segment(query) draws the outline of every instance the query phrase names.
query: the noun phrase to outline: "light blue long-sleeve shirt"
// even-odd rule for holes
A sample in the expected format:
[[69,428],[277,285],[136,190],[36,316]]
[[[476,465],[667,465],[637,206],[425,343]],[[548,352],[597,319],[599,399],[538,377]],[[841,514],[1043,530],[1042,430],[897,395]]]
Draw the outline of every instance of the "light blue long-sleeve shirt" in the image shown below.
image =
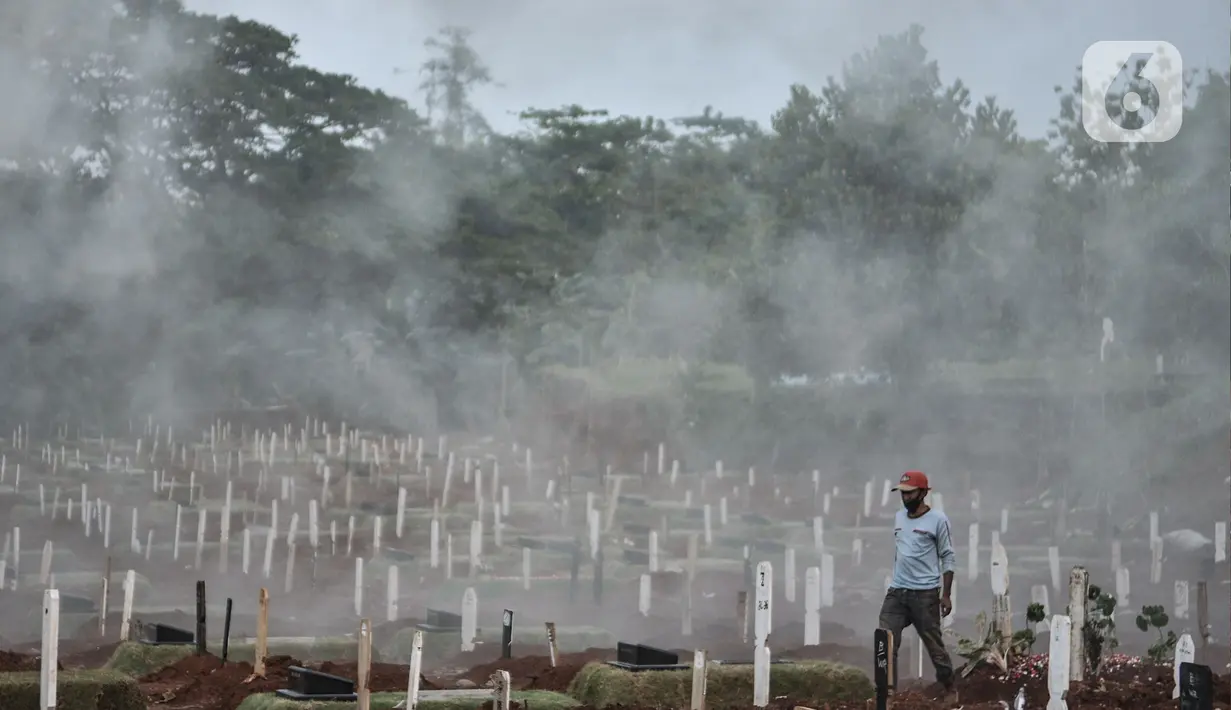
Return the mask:
[[952,544],[950,522],[945,514],[932,509],[917,518],[911,518],[905,509],[900,509],[895,516],[894,532],[896,551],[891,587],[900,589],[919,590],[928,590],[942,587],[942,573],[955,571],[955,552]]

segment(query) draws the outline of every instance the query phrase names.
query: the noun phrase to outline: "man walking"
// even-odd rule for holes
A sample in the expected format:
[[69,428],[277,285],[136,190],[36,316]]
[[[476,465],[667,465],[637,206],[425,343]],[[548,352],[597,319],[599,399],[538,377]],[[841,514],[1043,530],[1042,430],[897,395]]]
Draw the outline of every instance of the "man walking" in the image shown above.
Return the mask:
[[950,522],[945,514],[932,509],[923,502],[929,490],[928,476],[918,471],[908,471],[901,476],[899,485],[893,489],[900,492],[904,508],[895,515],[894,532],[896,550],[892,580],[880,612],[879,626],[891,632],[894,638],[894,666],[896,670],[903,629],[914,626],[934,666],[937,680],[945,689],[947,701],[957,701],[953,664],[943,642],[941,619],[952,612],[951,597],[955,563],[955,554],[951,539]]

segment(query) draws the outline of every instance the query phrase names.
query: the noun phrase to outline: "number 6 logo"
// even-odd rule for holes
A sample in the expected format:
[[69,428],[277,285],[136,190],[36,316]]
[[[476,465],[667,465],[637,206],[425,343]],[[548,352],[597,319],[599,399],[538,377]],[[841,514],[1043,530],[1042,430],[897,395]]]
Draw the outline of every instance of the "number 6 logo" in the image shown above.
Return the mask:
[[1082,124],[1088,135],[1096,141],[1121,143],[1150,142],[1165,142],[1175,137],[1181,128],[1183,113],[1183,63],[1179,51],[1171,44],[1159,41],[1103,41],[1090,45],[1082,58]]

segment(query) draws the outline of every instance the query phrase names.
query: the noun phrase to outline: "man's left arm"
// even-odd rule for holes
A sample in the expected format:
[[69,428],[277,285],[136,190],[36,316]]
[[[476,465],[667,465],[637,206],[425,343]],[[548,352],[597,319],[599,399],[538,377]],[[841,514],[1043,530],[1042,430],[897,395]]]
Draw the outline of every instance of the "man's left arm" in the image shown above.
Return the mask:
[[947,517],[943,517],[938,524],[937,535],[937,547],[943,582],[942,599],[947,600],[951,598],[956,556],[952,543],[950,523]]

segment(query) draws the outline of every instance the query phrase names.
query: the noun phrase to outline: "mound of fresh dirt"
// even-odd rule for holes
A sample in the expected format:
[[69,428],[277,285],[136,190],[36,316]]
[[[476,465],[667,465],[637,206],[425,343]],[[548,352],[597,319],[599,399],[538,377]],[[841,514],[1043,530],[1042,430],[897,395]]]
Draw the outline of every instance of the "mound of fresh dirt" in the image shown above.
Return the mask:
[[[408,686],[409,676],[409,666],[403,665],[380,663],[371,663],[368,685],[369,689],[374,692],[405,692]],[[358,679],[358,666],[356,662],[335,662],[327,661],[317,664],[309,664],[308,667],[330,674],[352,679]],[[438,689],[437,685],[420,676],[420,689],[425,690]]]
[[[11,651],[0,651],[0,672],[38,671],[41,667],[41,660],[40,656],[32,654],[27,654]],[[64,667],[59,665],[61,669]]]
[[140,679],[139,683],[150,704],[171,710],[178,708],[191,708],[195,710],[235,710],[249,694],[271,692],[288,687],[288,667],[302,664],[288,656],[278,656],[267,658],[265,677],[246,682],[253,674],[252,664],[224,662],[219,658],[211,655],[192,655]]
[[[1114,657],[1097,678],[1074,684],[1067,695],[1068,707],[1086,710],[1174,710],[1178,704],[1172,700],[1173,674],[1171,666],[1145,663],[1136,658]],[[959,683],[959,698],[964,710],[987,710],[1003,708],[1002,701],[1011,704],[1017,693],[1024,687],[1027,707],[1044,707],[1048,701],[1046,656],[1035,656],[1019,665],[1006,675],[983,666]],[[894,710],[937,710],[945,706],[936,699],[942,694],[938,686],[907,688],[894,697]],[[1215,707],[1226,707],[1231,701],[1231,676],[1224,675],[1215,679]]]
[[[140,679],[140,686],[150,704],[170,710],[235,710],[248,695],[266,693],[289,687],[289,667],[300,666],[351,679],[357,678],[357,664],[353,662],[303,663],[288,656],[275,656],[267,659],[265,677],[248,679],[252,676],[253,666],[246,662],[224,662],[218,657],[206,654],[190,656]],[[391,664],[372,663],[368,688],[374,692],[405,691],[408,683],[408,667]],[[421,678],[421,689],[436,689],[434,685]]]
[[587,662],[614,660],[615,652],[609,649],[589,649],[583,652],[561,654],[553,668],[549,656],[528,656],[494,660],[476,666],[452,679],[453,683],[465,679],[482,687],[499,669],[509,672],[513,690],[539,690],[565,692],[573,678]]

